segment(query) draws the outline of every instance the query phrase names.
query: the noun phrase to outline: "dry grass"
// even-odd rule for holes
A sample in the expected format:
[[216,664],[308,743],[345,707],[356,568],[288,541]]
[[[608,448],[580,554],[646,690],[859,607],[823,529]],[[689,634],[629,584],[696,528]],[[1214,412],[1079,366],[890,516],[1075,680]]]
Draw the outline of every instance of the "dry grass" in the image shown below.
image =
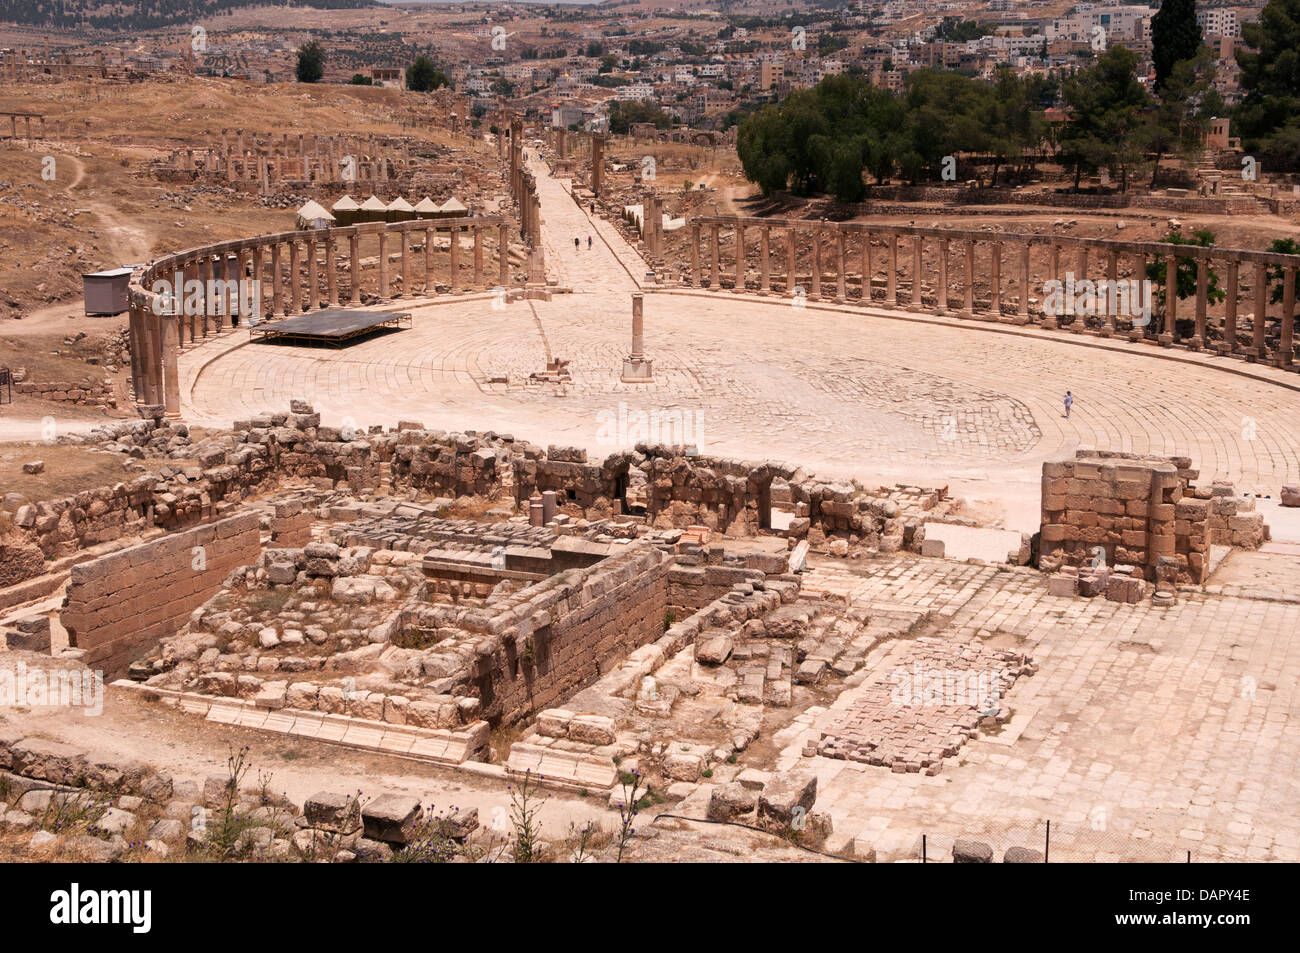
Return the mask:
[[[72,446],[49,445],[38,443],[0,443],[0,491],[21,493],[32,501],[65,497],[82,491],[115,484],[133,475],[122,468],[122,457]],[[22,464],[41,459],[45,464],[44,472],[34,475],[22,473]]]

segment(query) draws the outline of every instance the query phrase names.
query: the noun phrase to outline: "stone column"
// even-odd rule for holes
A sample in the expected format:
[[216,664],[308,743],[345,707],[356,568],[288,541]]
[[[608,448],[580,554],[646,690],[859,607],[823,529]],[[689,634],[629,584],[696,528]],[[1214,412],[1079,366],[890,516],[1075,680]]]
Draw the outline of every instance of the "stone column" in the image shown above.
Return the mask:
[[386,229],[378,232],[379,252],[379,288],[378,295],[381,300],[387,300],[392,297],[389,279],[389,269],[388,234]]
[[1223,340],[1218,347],[1221,354],[1234,354],[1237,350],[1237,314],[1240,291],[1239,284],[1239,262],[1234,258],[1229,260],[1226,281],[1225,313],[1223,335]]
[[1021,246],[1021,291],[1018,312],[1018,323],[1023,325],[1029,323],[1030,269],[1030,262],[1031,244],[1026,239]]
[[1278,352],[1276,358],[1279,367],[1288,368],[1294,366],[1294,321],[1296,290],[1296,268],[1288,265],[1283,267],[1283,305]]
[[338,307],[339,301],[337,274],[337,253],[335,236],[332,230],[327,233],[325,240],[326,270],[328,293],[328,302],[331,307]]
[[1197,290],[1194,315],[1195,319],[1195,326],[1194,335],[1190,343],[1192,349],[1199,350],[1204,347],[1206,339],[1206,320],[1209,262],[1207,258],[1202,257],[1197,260]]
[[1254,282],[1255,314],[1252,326],[1252,344],[1253,360],[1262,361],[1267,357],[1266,340],[1265,334],[1266,328],[1267,293],[1267,270],[1265,265],[1257,264],[1255,268]]
[[307,238],[306,247],[308,259],[308,274],[307,297],[304,310],[316,310],[319,306],[320,297],[319,292],[318,248],[315,236]]
[[145,306],[133,298],[130,303],[128,324],[130,368],[131,379],[136,404],[145,404],[144,393],[144,349],[143,340],[144,332]]
[[1171,344],[1174,336],[1177,311],[1177,259],[1171,256],[1166,256],[1165,261],[1166,292],[1164,322],[1159,338],[1161,344]]
[[[1105,324],[1102,330],[1103,336],[1109,336],[1116,331],[1117,313],[1118,303],[1114,295],[1108,294],[1106,308],[1107,314]],[[1107,279],[1112,289],[1117,289],[1118,273],[1118,253],[1112,248],[1107,251]],[[1130,311],[1133,306],[1130,302]]]
[[793,225],[789,225],[788,230],[786,283],[785,294],[793,296],[797,284],[797,243],[798,229]]
[[483,259],[482,228],[474,225],[473,232],[473,290],[480,292],[483,288]]
[[[212,258],[210,254],[204,252],[198,260],[198,277],[201,287],[200,295],[203,333],[205,338],[209,333],[210,327],[213,323],[211,319],[214,309],[209,292],[212,287],[213,269]],[[215,333],[216,328],[211,326],[211,330]]]
[[873,273],[871,233],[868,231],[863,233],[862,264],[862,282],[860,303],[869,306],[872,302],[871,290]]
[[290,257],[290,273],[289,306],[295,314],[304,310],[303,305],[303,289],[301,275],[301,267],[299,243],[296,239],[291,239],[289,243]]
[[812,264],[811,285],[808,297],[811,301],[820,299],[822,274],[823,269],[822,258],[823,234],[822,230],[819,226],[812,229]]
[[424,231],[424,294],[429,295],[435,294],[434,256],[433,252],[435,231],[431,225],[426,225]]
[[834,233],[836,242],[836,257],[837,279],[835,303],[843,303],[846,298],[846,236],[843,226],[836,226]]
[[624,360],[621,378],[622,383],[652,383],[654,379],[652,360],[644,355],[643,326],[643,294],[632,294],[632,350],[628,358]]
[[504,289],[509,286],[509,260],[508,256],[509,246],[508,227],[502,223],[498,228],[499,281],[500,286]]
[[946,313],[948,309],[949,275],[949,239],[941,237],[938,241],[939,263],[939,282],[937,292],[937,309],[940,314]]
[[256,312],[253,316],[254,321],[260,323],[266,317],[266,310],[261,291],[264,273],[264,259],[263,246],[259,243],[251,248],[252,266],[252,277],[256,284],[258,291],[254,304]]
[[897,292],[898,252],[898,239],[897,234],[891,232],[889,238],[889,263],[887,269],[887,279],[886,298],[888,306],[892,308],[897,308],[899,303]]
[[720,228],[719,224],[712,224],[711,229],[712,244],[711,249],[711,278],[710,291],[720,291],[720,266],[719,262],[720,248]]
[[700,266],[699,248],[701,239],[701,229],[699,225],[692,223],[691,227],[690,258],[691,278],[694,287],[698,288],[702,287],[702,276]]
[[413,294],[411,278],[410,247],[410,240],[409,229],[402,228],[398,233],[400,245],[400,253],[402,284],[402,296],[409,296]]
[[910,305],[912,310],[917,311],[921,310],[923,305],[922,297],[923,245],[923,237],[917,234],[913,239],[913,270]]
[[975,244],[973,240],[968,239],[964,241],[965,253],[965,278],[964,301],[964,316],[971,317],[975,314],[974,286]]
[[736,258],[735,273],[735,279],[732,292],[737,293],[743,292],[745,283],[746,265],[746,256],[744,238],[745,225],[738,220],[735,229],[735,254]]
[[1001,320],[1002,310],[1001,264],[1002,258],[1002,242],[994,240],[991,244],[991,271],[990,275],[991,289],[991,296],[990,307],[995,320]]
[[452,295],[460,292],[459,269],[460,237],[461,226],[454,224],[449,228],[450,248],[450,288]]
[[770,282],[770,226],[762,225],[760,232],[760,282],[759,295],[766,295],[771,291]]
[[[1059,263],[1059,246],[1052,240],[1049,244],[1049,282],[1060,282]],[[1054,329],[1059,326],[1059,315],[1050,313],[1044,307],[1043,312],[1042,328]]]
[[163,400],[166,416],[173,418],[179,418],[181,414],[180,385],[178,367],[178,359],[180,346],[178,321],[169,316],[157,316],[160,325],[163,383]]
[[355,306],[361,303],[360,290],[361,275],[360,256],[359,252],[360,236],[355,230],[348,235],[349,246],[350,294],[350,304]]

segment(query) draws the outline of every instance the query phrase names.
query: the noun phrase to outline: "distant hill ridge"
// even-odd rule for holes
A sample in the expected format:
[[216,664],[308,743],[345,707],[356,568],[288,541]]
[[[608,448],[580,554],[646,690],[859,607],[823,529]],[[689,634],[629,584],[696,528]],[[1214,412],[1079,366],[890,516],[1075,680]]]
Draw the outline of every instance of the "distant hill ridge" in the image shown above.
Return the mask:
[[201,19],[245,8],[294,6],[321,9],[351,9],[383,6],[376,0],[119,0],[107,3],[102,0],[0,0],[0,21],[23,25],[60,28],[90,27],[102,29],[151,29],[189,23],[201,25]]

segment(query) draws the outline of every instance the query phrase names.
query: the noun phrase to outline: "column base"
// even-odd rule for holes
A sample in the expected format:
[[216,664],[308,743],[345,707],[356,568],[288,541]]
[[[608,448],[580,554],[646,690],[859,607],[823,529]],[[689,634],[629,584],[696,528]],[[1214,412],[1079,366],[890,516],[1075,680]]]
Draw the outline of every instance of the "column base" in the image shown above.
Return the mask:
[[653,368],[653,360],[649,358],[632,356],[624,360],[621,378],[622,383],[654,383]]

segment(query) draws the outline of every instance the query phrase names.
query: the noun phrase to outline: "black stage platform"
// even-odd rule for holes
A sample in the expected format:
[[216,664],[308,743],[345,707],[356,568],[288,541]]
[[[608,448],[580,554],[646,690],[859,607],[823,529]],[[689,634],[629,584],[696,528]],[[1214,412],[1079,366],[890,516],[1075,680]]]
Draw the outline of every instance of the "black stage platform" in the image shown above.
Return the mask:
[[377,312],[331,309],[275,321],[264,321],[250,328],[250,337],[264,341],[314,343],[339,347],[380,329],[390,328],[399,329],[404,325],[411,326],[411,313]]

